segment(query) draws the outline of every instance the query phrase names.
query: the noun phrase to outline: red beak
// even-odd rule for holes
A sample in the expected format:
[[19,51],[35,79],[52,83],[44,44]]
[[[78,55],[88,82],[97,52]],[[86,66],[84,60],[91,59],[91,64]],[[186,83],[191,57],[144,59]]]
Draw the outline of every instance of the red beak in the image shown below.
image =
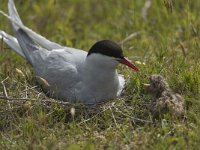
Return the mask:
[[131,68],[137,72],[139,72],[139,69],[132,63],[131,62],[131,61],[124,57],[124,59],[123,57],[120,61],[120,63],[125,65]]

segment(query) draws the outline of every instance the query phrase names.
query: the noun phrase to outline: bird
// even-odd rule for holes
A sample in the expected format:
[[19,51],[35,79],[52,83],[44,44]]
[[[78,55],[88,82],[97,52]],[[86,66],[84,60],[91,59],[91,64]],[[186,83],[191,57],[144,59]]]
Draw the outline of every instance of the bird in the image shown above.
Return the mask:
[[148,84],[144,84],[144,85],[148,90],[152,97],[151,103],[149,108],[151,113],[152,113],[153,117],[157,117],[164,114],[169,113],[174,116],[179,117],[184,117],[185,113],[185,108],[184,99],[180,94],[173,92],[173,91],[169,86],[169,85],[162,75],[153,74],[149,76],[149,79],[150,83]]
[[120,96],[125,85],[125,80],[123,75],[118,74],[116,68],[120,63],[125,65],[137,72],[140,70],[126,57],[123,54],[122,48],[116,43],[110,40],[104,40],[98,41],[93,45],[91,47],[88,52],[79,49],[63,46],[49,40],[33,31],[24,25],[21,20],[18,13],[13,0],[8,0],[8,9],[9,15],[1,11],[0,13],[9,19],[15,34],[15,37],[9,34],[4,31],[0,31],[0,35],[2,36],[5,43],[13,50],[29,62],[33,68],[37,77],[49,83],[41,89],[50,97],[60,100],[70,102],[78,102],[86,104],[94,104],[99,103],[116,98],[116,97]]

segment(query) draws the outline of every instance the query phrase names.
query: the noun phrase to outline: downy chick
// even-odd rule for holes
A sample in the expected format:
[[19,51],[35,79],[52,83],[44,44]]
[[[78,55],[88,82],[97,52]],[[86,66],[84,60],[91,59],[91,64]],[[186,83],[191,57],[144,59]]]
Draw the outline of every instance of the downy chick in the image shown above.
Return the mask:
[[164,78],[160,75],[150,75],[149,78],[150,83],[148,84],[144,84],[144,85],[148,90],[152,97],[152,99],[150,105],[150,110],[153,116],[155,117],[166,113],[169,112],[171,115],[179,117],[183,117],[185,113],[184,106],[184,98],[180,95],[178,93],[174,93],[170,88],[168,84]]

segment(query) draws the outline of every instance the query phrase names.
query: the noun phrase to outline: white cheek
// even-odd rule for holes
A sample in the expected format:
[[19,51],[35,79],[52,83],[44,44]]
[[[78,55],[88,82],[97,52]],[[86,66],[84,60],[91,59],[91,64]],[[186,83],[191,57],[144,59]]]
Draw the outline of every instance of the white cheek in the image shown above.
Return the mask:
[[93,64],[95,67],[95,65],[98,66],[112,67],[116,67],[119,63],[116,59],[117,58],[106,56],[107,55],[103,55],[96,53],[95,54],[91,54],[88,58],[87,56],[87,62],[89,62]]

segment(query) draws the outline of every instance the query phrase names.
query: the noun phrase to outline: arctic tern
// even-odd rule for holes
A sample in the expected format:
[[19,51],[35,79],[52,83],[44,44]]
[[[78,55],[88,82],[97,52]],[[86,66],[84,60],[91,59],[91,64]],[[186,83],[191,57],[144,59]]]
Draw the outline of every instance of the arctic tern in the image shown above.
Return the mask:
[[0,36],[9,47],[24,58],[31,64],[35,71],[36,75],[46,80],[49,84],[49,86],[44,86],[43,91],[49,95],[49,96],[60,100],[72,102],[79,102],[87,104],[93,104],[116,98],[116,97],[120,95],[124,87],[125,83],[123,76],[117,73],[116,68],[119,63],[123,64],[131,68],[137,72],[139,71],[137,67],[126,58],[124,57],[122,49],[119,45],[112,41],[108,40],[104,40],[96,42],[90,49],[89,52],[73,48],[62,46],[56,43],[52,42],[40,35],[30,29],[23,24],[15,7],[13,0],[8,0],[8,8],[9,16],[1,11],[1,13],[8,18],[11,22],[15,35],[15,37],[10,35],[3,31],[0,31]]

